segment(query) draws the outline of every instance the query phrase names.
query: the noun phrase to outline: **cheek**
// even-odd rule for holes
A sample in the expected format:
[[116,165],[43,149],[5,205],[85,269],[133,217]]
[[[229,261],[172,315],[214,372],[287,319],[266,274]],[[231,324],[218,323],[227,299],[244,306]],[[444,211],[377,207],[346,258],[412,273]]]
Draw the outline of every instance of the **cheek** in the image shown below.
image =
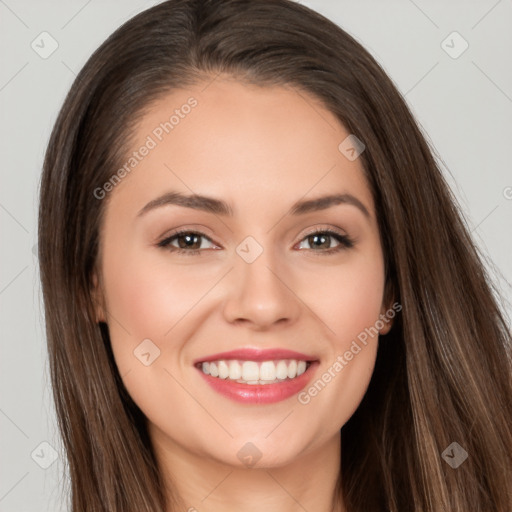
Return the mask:
[[108,291],[108,308],[113,318],[123,325],[133,338],[153,338],[163,340],[166,335],[180,319],[184,317],[199,300],[211,284],[215,282],[215,276],[202,278],[197,272],[173,268],[164,258],[150,258],[142,251],[125,252],[121,263],[117,263],[115,255],[104,261],[105,286]]
[[338,269],[328,268],[323,276],[319,275],[314,287],[309,293],[309,303],[314,305],[315,311],[322,319],[328,328],[327,332],[338,350],[343,350],[345,346],[367,328],[373,326],[379,318],[382,305],[384,286],[384,269],[380,253],[377,248],[374,253],[365,258],[353,258],[352,262],[340,265]]
[[[194,315],[187,316],[218,277],[214,276],[205,282],[195,274],[190,266],[187,271],[177,271],[163,258],[153,259],[141,251],[130,252],[124,245],[121,260],[113,242],[103,262],[104,284],[107,291],[107,303],[110,319],[109,330],[112,349],[119,372],[129,395],[148,417],[163,415],[165,422],[170,420],[162,411],[162,403],[172,403],[177,411],[189,404],[190,398],[171,377],[169,373],[182,380],[177,371],[182,347],[195,327],[194,322],[187,321]],[[142,356],[148,352],[151,363],[146,365]]]
[[314,312],[321,318],[326,328],[321,330],[329,340],[329,349],[312,383],[299,398],[299,403],[324,411],[332,428],[337,429],[345,424],[358,407],[366,391],[372,376],[378,347],[378,330],[376,326],[381,310],[384,286],[384,270],[377,250],[373,256],[366,259],[355,259],[353,264],[342,266],[336,271],[330,270],[324,277],[318,276],[314,295],[310,291],[308,303],[315,304]]
[[174,268],[162,257],[152,258],[142,251],[131,250],[124,245],[123,252],[115,249],[122,246],[114,241],[104,250],[103,270],[108,312],[110,319],[109,328],[112,350],[121,375],[142,366],[135,356],[143,340],[152,340],[150,345],[158,356],[157,363],[151,367],[174,364],[170,359],[180,356],[180,340],[186,340],[194,326],[188,321],[189,314],[205,293],[215,282],[217,275],[203,278],[192,271],[192,267],[188,267],[188,271]]

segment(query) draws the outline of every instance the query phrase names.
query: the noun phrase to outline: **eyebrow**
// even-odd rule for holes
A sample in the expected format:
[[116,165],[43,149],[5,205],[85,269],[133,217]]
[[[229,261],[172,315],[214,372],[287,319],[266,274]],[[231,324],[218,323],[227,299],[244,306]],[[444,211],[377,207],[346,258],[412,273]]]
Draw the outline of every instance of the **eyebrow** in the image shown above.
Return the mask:
[[[137,218],[152,210],[169,205],[173,205],[200,210],[223,216],[233,216],[233,211],[230,205],[224,201],[211,197],[195,194],[187,195],[177,192],[168,192],[146,204],[138,213]],[[309,200],[301,200],[297,202],[291,207],[290,212],[293,215],[301,215],[312,212],[326,209],[339,204],[348,204],[356,207],[369,219],[370,213],[363,203],[357,198],[350,193],[328,195]]]

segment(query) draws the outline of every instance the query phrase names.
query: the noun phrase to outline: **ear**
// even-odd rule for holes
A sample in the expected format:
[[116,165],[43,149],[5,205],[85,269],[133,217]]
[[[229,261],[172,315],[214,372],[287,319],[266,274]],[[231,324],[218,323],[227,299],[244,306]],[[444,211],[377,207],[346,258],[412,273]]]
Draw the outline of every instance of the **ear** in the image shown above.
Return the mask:
[[93,284],[92,297],[95,312],[96,322],[98,323],[102,322],[106,323],[106,310],[104,297],[102,287],[95,270],[92,277]]
[[[386,335],[391,329],[393,325],[393,319],[395,315],[394,309],[388,304],[383,303],[380,313],[379,320],[384,324],[382,328],[379,329],[379,335]],[[394,316],[389,315],[390,310]]]
[[385,288],[383,302],[381,307],[379,319],[382,322],[379,325],[383,324],[382,328],[379,331],[379,335],[386,335],[391,329],[393,325],[396,312],[394,307],[395,303],[395,295],[392,284],[389,280],[386,283]]

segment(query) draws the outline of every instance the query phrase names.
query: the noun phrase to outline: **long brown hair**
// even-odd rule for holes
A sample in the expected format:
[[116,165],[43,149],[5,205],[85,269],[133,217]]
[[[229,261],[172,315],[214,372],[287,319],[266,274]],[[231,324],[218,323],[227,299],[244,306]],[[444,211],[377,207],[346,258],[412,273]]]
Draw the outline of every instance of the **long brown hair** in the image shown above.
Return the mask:
[[[106,183],[126,158],[134,126],[151,102],[174,89],[225,73],[247,83],[291,86],[316,96],[367,148],[360,156],[375,203],[385,260],[387,297],[403,305],[390,332],[380,340],[375,370],[368,391],[354,415],[342,429],[342,459],[338,490],[350,512],[385,511],[512,511],[512,427],[511,336],[481,255],[470,237],[468,227],[433,155],[403,98],[374,58],[346,32],[314,11],[288,0],[169,0],[132,18],[105,41],[82,68],[60,111],[47,149],[41,183],[39,221],[39,259],[44,301],[51,378],[57,415],[69,466],[72,511],[160,512],[176,509],[169,503],[146,429],[145,417],[131,399],[122,383],[111,351],[107,324],[96,322],[92,278],[97,267],[100,228],[106,201],[95,198],[94,190]],[[440,455],[454,441],[468,453],[468,459],[455,470]]]

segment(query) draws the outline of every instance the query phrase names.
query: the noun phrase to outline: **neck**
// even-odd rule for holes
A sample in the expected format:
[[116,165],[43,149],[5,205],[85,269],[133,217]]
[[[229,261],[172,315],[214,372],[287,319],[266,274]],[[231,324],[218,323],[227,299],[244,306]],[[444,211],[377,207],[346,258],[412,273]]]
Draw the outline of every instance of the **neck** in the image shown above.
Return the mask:
[[304,512],[305,510],[319,512],[346,512],[341,500],[336,494],[340,466],[341,450],[339,433],[315,451],[306,452],[287,464],[274,467],[256,468],[233,466],[197,453],[193,453],[169,439],[165,434],[156,428],[150,426],[150,434],[169,495],[169,503],[176,502],[170,498],[177,495],[181,498],[183,510],[190,512],[259,512],[263,510],[270,512]]

